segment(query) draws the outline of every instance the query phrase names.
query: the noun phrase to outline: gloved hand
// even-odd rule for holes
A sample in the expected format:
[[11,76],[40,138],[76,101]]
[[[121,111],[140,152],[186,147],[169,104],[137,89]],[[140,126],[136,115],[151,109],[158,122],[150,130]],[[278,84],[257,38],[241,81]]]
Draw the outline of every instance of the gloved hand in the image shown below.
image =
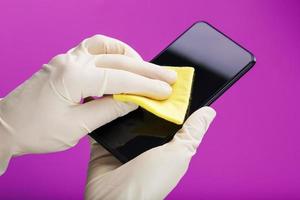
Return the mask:
[[209,107],[203,107],[191,115],[184,124],[182,128],[169,143],[163,145],[149,150],[132,160],[122,165],[118,160],[92,139],[91,140],[91,156],[89,165],[89,169],[85,195],[86,200],[111,199],[120,199],[124,200],[139,199],[154,199],[152,200],[163,199],[175,187],[186,171],[188,167],[191,158],[195,153],[198,146],[201,141],[204,134],[215,116],[215,111]]
[[[28,80],[13,91],[0,101],[0,175],[4,172],[11,157],[23,154],[52,152],[64,150],[75,145],[83,136],[97,128],[137,108],[137,106],[132,104],[114,101],[111,96],[101,97],[106,94],[128,93],[142,95],[156,99],[166,99],[171,93],[170,84],[176,81],[176,73],[143,61],[135,51],[127,45],[117,40],[105,36],[97,35],[84,41],[79,45],[72,49],[68,53],[56,56],[49,63],[44,66]],[[83,98],[96,96],[102,98],[81,104]]]

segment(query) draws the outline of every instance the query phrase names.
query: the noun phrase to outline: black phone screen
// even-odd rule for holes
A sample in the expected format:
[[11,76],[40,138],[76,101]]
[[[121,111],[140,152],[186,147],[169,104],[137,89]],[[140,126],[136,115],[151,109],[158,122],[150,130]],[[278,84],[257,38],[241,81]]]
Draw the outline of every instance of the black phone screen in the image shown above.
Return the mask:
[[[186,116],[187,117],[193,112],[202,106],[209,105],[254,65],[255,61],[254,56],[248,51],[217,30],[206,22],[198,22],[191,27],[179,37],[150,62],[160,65],[169,66],[190,66],[195,68],[192,92],[189,107]],[[90,134],[95,140],[101,144],[122,162],[125,162],[137,156],[148,149],[161,145],[171,140],[176,132],[182,127],[172,123],[158,117],[139,107],[138,109],[97,129]]]

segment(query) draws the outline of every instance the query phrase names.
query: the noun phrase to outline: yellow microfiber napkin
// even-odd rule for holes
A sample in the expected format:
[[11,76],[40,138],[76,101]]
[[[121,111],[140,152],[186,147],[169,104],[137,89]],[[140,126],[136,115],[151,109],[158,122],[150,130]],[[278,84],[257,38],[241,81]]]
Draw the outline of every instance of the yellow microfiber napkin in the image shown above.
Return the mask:
[[113,99],[125,102],[130,102],[134,103],[138,105],[157,116],[176,124],[183,124],[184,120],[187,110],[191,93],[192,82],[193,80],[194,68],[190,67],[165,67],[171,70],[177,71],[177,78],[176,82],[172,86],[172,94],[168,99],[164,100],[155,100],[145,97],[136,95],[126,94],[119,94],[113,95]]

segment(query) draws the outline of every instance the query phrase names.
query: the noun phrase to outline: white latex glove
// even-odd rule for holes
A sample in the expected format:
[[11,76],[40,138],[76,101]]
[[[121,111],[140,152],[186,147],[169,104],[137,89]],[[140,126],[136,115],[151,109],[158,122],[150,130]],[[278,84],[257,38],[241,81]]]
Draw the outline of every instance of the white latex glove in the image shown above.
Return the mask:
[[42,69],[0,101],[0,175],[3,174],[11,157],[23,154],[52,152],[64,150],[75,145],[83,136],[97,128],[137,108],[134,104],[118,102],[108,96],[82,104],[80,103],[83,98],[94,96],[100,97],[106,94],[129,93],[142,95],[157,99],[166,99],[171,93],[171,86],[167,83],[173,83],[176,79],[176,73],[143,61],[135,51],[127,45],[117,40],[105,36],[98,35],[85,40],[67,53],[56,56],[47,64],[43,65]]
[[174,188],[185,173],[188,167],[191,157],[195,154],[196,150],[202,139],[206,131],[216,114],[212,108],[208,107],[203,107],[191,115],[184,124],[182,128],[170,142],[161,146],[151,149],[123,165],[114,157],[101,146],[91,139],[91,157],[89,165],[89,171],[85,194],[86,200],[110,199],[131,200],[139,199],[137,200],[147,199],[154,200],[163,199]]

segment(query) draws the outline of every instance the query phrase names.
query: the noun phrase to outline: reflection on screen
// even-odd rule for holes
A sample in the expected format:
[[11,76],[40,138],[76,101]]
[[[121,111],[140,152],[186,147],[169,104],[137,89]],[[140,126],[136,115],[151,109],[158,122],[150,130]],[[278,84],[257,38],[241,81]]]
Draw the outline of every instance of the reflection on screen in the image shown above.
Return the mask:
[[204,23],[199,23],[191,28],[172,44],[162,53],[159,56],[152,60],[153,63],[161,65],[182,66],[191,66],[195,68],[195,75],[193,85],[193,89],[192,102],[190,106],[190,111],[193,111],[206,104],[211,97],[225,84],[233,78],[242,68],[246,66],[251,58],[248,52],[244,50],[235,43],[211,27]]

